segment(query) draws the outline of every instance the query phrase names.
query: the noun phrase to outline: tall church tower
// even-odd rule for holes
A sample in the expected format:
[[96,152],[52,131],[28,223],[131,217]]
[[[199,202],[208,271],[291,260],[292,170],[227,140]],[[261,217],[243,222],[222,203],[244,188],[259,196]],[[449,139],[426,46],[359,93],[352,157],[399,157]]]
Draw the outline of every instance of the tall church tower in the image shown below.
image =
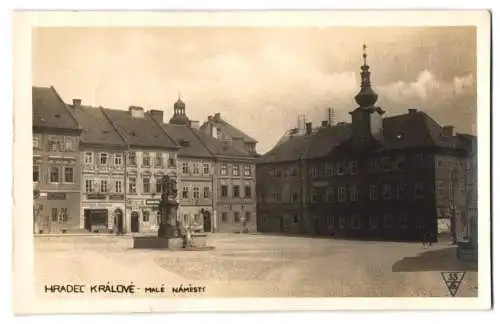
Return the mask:
[[371,81],[370,77],[371,73],[367,64],[367,56],[366,52],[367,46],[363,44],[363,59],[364,63],[361,67],[361,88],[359,92],[355,97],[355,101],[359,106],[351,112],[353,140],[362,148],[366,148],[375,145],[379,145],[383,143],[383,119],[382,115],[386,112],[379,107],[375,106],[378,96],[371,87]]

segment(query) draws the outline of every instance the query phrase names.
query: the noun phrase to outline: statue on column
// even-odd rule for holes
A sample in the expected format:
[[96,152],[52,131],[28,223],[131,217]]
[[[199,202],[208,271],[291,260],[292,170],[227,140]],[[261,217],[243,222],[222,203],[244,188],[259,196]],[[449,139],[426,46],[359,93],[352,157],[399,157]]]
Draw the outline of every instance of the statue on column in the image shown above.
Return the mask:
[[177,214],[178,204],[176,200],[177,194],[176,180],[174,178],[170,178],[168,175],[162,177],[162,189],[161,200],[159,205],[160,217],[160,222],[158,232],[158,237],[178,237],[180,233],[179,229],[177,225]]

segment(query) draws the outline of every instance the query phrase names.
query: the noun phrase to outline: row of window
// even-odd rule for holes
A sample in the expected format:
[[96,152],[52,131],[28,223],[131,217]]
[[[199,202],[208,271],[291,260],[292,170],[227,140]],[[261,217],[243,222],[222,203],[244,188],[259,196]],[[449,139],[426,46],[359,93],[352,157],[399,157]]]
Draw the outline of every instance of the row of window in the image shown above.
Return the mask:
[[[64,166],[65,167],[57,166],[52,166],[48,168],[49,176],[49,183],[75,183],[74,172],[74,167]],[[40,165],[34,164],[33,167],[33,182],[41,182]]]
[[[243,174],[245,177],[249,177],[253,174],[252,173],[251,165],[247,164],[246,163],[243,167]],[[240,176],[240,165],[236,164],[232,164],[232,175],[235,176]],[[228,164],[221,164],[220,173],[220,175],[225,176],[227,176],[229,167]]]
[[208,163],[204,163],[200,164],[198,163],[194,163],[191,165],[187,162],[183,162],[182,165],[182,174],[186,175],[190,174],[195,175],[203,174],[204,175],[209,175],[210,173],[210,164]]
[[[60,152],[69,151],[75,151],[75,138],[70,136],[62,136],[52,135],[48,136],[46,150],[50,152],[55,152],[62,151]],[[33,142],[33,150],[42,150],[42,136],[39,134],[33,134],[32,140]]]
[[[240,186],[238,185],[233,185],[232,188],[232,196],[233,198],[237,198],[241,197]],[[229,191],[228,193],[229,187],[226,185],[221,185],[221,198],[225,198],[229,197]],[[250,198],[252,197],[252,193],[251,186],[247,185],[248,186],[244,186],[244,198]]]
[[[358,166],[358,161],[352,160],[354,161],[340,161],[327,163],[322,166],[323,167],[313,166],[309,168],[309,174],[311,177],[353,175],[357,175],[359,171]],[[371,158],[368,162],[368,173],[372,174],[382,172],[400,171],[405,170],[407,163],[407,158],[403,155],[392,157],[385,157]],[[275,177],[288,176],[297,176],[297,170],[294,166],[290,168],[275,168],[270,170],[270,175]],[[425,166],[424,153],[418,153],[411,157],[413,167],[418,168]],[[465,161],[449,160],[449,169],[459,168],[464,169],[465,165]],[[436,158],[436,168],[444,168],[445,166],[443,159]],[[428,161],[433,158],[432,154],[427,156]]]
[[[234,211],[233,214],[233,222],[236,223],[244,221],[245,222],[250,222],[251,220],[251,212],[245,212],[244,220],[243,218],[242,220],[241,216],[240,212],[236,211]],[[227,212],[222,212],[221,217],[222,222],[225,223],[229,222],[229,213]]]
[[[91,165],[95,164],[103,166],[108,165],[123,165],[123,153],[109,153],[101,152],[97,153],[91,152],[84,152],[84,161],[85,165]],[[149,167],[153,166],[158,167],[163,167],[164,161],[163,152],[142,152],[142,167]],[[127,162],[128,166],[137,166],[137,156],[136,152],[128,152],[127,157],[128,158]],[[176,163],[174,159],[170,157],[168,160],[168,166],[171,167],[175,166]]]
[[[192,198],[196,200],[201,198],[200,197],[200,187],[198,186],[193,186],[192,189]],[[190,187],[184,185],[182,193],[182,198],[185,199],[189,199],[190,197]],[[210,198],[211,193],[210,192],[210,187],[208,186],[204,186],[203,189],[203,198],[205,199]]]
[[[441,157],[436,157],[436,168],[441,169],[448,167],[450,170],[459,169],[463,169],[461,170],[467,169],[467,165],[465,161],[457,161],[456,159]],[[446,161],[448,162],[446,166]]]
[[[348,200],[353,201],[359,201],[359,187],[355,185],[351,186],[342,186],[334,188],[327,188],[326,190],[312,189],[310,198],[312,203],[321,202],[334,202],[332,201],[344,202]],[[390,200],[394,197],[397,199],[405,199],[406,189],[406,184],[399,184],[395,186],[395,196],[393,196],[393,185],[389,184],[385,184],[381,186],[375,185],[369,185],[369,198],[371,201],[375,201],[379,199],[379,192],[383,200]],[[424,185],[420,182],[414,183],[413,194],[414,199],[423,199],[424,195]],[[281,201],[281,191],[275,190],[273,193],[273,197],[274,201]],[[291,192],[291,202],[299,202],[299,194],[296,192]]]
[[[448,195],[451,196],[451,192],[452,193],[456,192],[457,188],[461,193],[465,192],[465,184],[463,183],[456,183],[450,182],[448,188]],[[436,192],[439,197],[441,197],[445,196],[445,189],[444,182],[440,181],[437,181],[436,186]]]
[[[408,220],[408,216],[404,214],[397,215],[397,219],[393,214],[384,214],[381,219],[376,215],[369,215],[367,227],[375,229],[380,227],[387,228],[408,228],[409,224]],[[343,229],[359,229],[363,226],[359,215],[354,214],[349,217],[342,215],[338,217],[338,228]],[[418,229],[424,228],[424,218],[421,216],[415,218],[414,227]],[[327,225],[334,225],[334,217],[333,215],[327,218]]]
[[105,193],[111,192],[114,193],[122,193],[123,191],[123,185],[122,187],[123,181],[121,180],[114,180],[110,181],[102,179],[103,180],[96,180],[86,179],[85,182],[85,192],[88,193],[96,192]]

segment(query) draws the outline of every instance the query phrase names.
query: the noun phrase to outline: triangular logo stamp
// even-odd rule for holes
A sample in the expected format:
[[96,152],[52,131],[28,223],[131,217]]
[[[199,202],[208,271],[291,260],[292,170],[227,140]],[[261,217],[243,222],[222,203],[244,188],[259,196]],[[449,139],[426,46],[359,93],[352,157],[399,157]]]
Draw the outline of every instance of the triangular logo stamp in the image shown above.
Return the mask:
[[441,275],[445,283],[448,290],[452,297],[455,297],[463,279],[465,275],[465,271],[460,271],[462,272],[441,272]]

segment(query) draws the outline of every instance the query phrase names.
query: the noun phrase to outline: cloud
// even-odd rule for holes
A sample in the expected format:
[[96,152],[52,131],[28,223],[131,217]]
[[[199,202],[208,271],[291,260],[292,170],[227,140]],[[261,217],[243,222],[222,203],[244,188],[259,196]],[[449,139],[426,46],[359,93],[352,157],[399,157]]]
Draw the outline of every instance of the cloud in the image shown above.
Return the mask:
[[[411,107],[425,110],[440,122],[455,124],[464,131],[470,131],[470,121],[475,119],[475,63],[474,32],[454,28],[414,29],[410,28],[384,29],[303,28],[293,29],[252,28],[242,29],[169,28],[161,29],[54,29],[37,31],[33,57],[33,78],[36,85],[53,85],[67,102],[79,96],[84,103],[125,110],[129,105],[139,105],[149,109],[164,109],[166,118],[172,113],[172,106],[180,91],[186,104],[189,118],[204,121],[208,115],[220,112],[224,118],[259,141],[258,151],[265,152],[275,144],[287,128],[295,126],[298,113],[304,113],[315,124],[326,118],[326,107],[334,107],[337,121],[350,121],[349,112],[357,106],[353,98],[359,90],[360,45],[369,38],[369,62],[371,66],[373,86],[379,97],[378,103],[390,114],[400,113]],[[454,48],[452,56],[448,48]]]

